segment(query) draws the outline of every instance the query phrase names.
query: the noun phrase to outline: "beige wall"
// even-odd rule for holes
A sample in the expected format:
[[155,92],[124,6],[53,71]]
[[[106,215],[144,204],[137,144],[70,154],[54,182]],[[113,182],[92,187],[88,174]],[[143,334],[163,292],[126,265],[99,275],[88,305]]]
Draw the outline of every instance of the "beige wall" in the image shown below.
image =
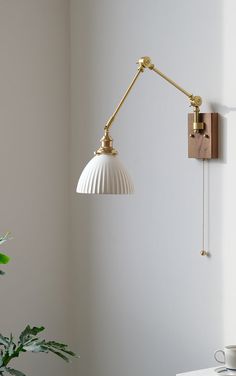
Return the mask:
[[[0,233],[11,229],[14,239],[4,248],[12,257],[12,261],[7,268],[7,275],[1,279],[0,288],[1,304],[0,302],[1,332],[8,334],[11,331],[18,333],[26,324],[45,325],[47,338],[53,338],[64,341],[68,341],[67,327],[68,323],[67,316],[68,303],[67,292],[69,248],[68,243],[68,188],[69,114],[69,2],[65,0],[0,0],[0,133],[1,141],[0,152],[1,190],[0,201],[1,212],[0,219]],[[26,355],[23,361],[17,360],[18,367],[28,375],[36,376],[49,375],[65,375],[64,362],[45,355]]]
[[158,67],[175,79],[187,89],[204,97],[203,111],[209,108],[211,103],[220,103],[222,90],[222,5],[220,0],[200,0],[197,5],[194,0],[148,0],[144,2],[132,0],[113,1],[109,0],[71,0],[71,83],[72,87],[71,108],[71,196],[73,269],[72,274],[74,288],[72,316],[75,326],[75,342],[80,342],[81,358],[74,373],[89,376],[129,376],[158,375],[167,376],[193,369],[208,367],[213,364],[213,351],[223,343],[221,238],[222,234],[221,219],[219,213],[220,177],[219,168],[221,160],[210,164],[206,174],[209,190],[209,247],[212,257],[208,259],[200,257],[201,242],[202,182],[202,167],[201,162],[187,159],[186,115],[189,109],[186,98],[149,71],[144,73],[134,89],[112,129],[114,143],[134,180],[136,192],[133,197],[94,197],[79,196],[74,192],[79,174],[96,149],[105,123],[135,72],[137,58],[146,54],[151,56]]
[[[205,99],[204,109],[211,108],[222,113],[222,88],[226,107],[236,107],[227,99],[233,95],[227,61],[232,61],[228,42],[231,31],[228,19],[234,8],[227,7],[223,16],[222,0],[199,0],[197,14],[195,0],[148,0],[144,3],[131,0],[19,0],[1,0],[0,5],[0,123],[2,140],[0,151],[1,175],[0,230],[12,230],[14,239],[4,248],[13,258],[0,285],[1,332],[18,331],[28,323],[47,326],[47,337],[73,343],[73,349],[80,351],[81,359],[68,368],[62,362],[42,355],[27,356],[17,364],[28,375],[64,375],[69,373],[84,376],[138,376],[160,374],[164,376],[212,365],[212,352],[226,340],[233,340],[231,328],[235,312],[230,310],[235,295],[229,287],[235,282],[229,249],[234,254],[233,229],[231,178],[235,165],[225,163],[225,142],[233,139],[233,114],[228,114],[226,125],[231,124],[229,136],[222,130],[221,159],[209,165],[206,174],[209,192],[208,244],[212,257],[206,260],[198,255],[201,245],[201,163],[187,159],[186,114],[188,107],[187,99],[150,72],[145,72],[121,112],[112,132],[120,156],[133,176],[137,193],[131,197],[89,197],[76,195],[75,189],[80,172],[98,145],[104,124],[134,73],[137,58],[145,54],[150,55],[158,66],[184,86]],[[224,269],[221,251],[224,242]],[[230,0],[225,0],[224,5],[233,6]]]

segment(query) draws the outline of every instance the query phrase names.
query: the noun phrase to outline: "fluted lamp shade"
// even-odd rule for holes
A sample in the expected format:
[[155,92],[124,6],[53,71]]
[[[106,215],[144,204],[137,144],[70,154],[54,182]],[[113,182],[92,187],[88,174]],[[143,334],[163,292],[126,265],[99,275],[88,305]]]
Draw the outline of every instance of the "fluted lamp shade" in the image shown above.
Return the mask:
[[123,165],[119,159],[117,155],[105,154],[101,154],[93,157],[86,166],[83,171],[79,179],[77,187],[77,193],[94,194],[130,194],[134,192],[133,184],[128,174]]

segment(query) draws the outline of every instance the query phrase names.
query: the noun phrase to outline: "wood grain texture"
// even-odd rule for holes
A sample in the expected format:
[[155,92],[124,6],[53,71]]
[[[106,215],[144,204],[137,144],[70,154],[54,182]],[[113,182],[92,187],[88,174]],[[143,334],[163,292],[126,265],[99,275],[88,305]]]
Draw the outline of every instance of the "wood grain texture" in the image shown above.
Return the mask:
[[[214,159],[218,158],[218,113],[200,113],[199,116],[200,117],[199,121],[204,123],[205,126],[203,131],[200,133],[196,133],[194,134],[192,129],[193,125],[193,114],[189,112],[188,117],[188,158],[207,159]],[[193,137],[189,136],[193,134]]]

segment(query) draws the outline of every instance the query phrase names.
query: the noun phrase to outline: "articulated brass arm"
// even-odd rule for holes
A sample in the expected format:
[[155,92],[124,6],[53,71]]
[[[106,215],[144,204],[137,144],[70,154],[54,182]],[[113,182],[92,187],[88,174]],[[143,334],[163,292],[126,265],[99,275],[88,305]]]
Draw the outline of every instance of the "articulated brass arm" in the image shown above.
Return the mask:
[[104,128],[105,133],[102,139],[101,138],[102,146],[97,150],[96,154],[115,154],[117,153],[115,149],[113,149],[112,143],[112,139],[109,134],[109,131],[114,120],[116,116],[127,97],[138,78],[141,73],[147,68],[155,72],[168,82],[175,87],[189,98],[190,104],[193,108],[194,113],[193,128],[193,132],[198,132],[204,129],[204,123],[199,122],[199,118],[200,106],[202,104],[202,100],[200,96],[195,96],[184,89],[154,66],[149,57],[143,57],[138,60],[138,70],[133,79],[131,83],[125,93],[114,112],[107,122]]
[[139,59],[138,64],[144,68],[149,68],[149,69],[154,71],[155,72],[168,82],[175,87],[189,98],[191,106],[199,106],[202,104],[202,100],[200,96],[195,96],[184,89],[174,81],[163,73],[158,69],[156,68],[149,57],[143,57]]
[[116,109],[112,115],[109,119],[104,129],[108,131],[112,124],[114,120],[116,115],[120,109],[126,98],[134,85],[140,74],[140,73],[144,71],[143,67],[140,65],[138,69],[138,71],[135,75],[130,85],[126,91],[124,95],[118,105]]
[[189,98],[190,102],[190,106],[192,106],[194,114],[193,129],[194,132],[199,132],[199,131],[204,129],[204,124],[201,122],[199,122],[199,118],[200,106],[202,104],[202,100],[200,96],[195,96],[184,89],[180,86],[174,81],[163,73],[152,64],[151,59],[148,57],[143,57],[139,59],[138,64],[144,68],[148,68],[153,71],[159,75],[168,82],[175,87]]

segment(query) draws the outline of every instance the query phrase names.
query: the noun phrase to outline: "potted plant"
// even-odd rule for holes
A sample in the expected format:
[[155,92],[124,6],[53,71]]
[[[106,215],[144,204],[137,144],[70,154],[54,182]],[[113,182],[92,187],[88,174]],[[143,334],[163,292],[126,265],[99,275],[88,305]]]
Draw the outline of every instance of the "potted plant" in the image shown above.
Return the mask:
[[[53,353],[67,362],[68,362],[70,357],[76,357],[75,353],[68,349],[68,346],[65,344],[59,343],[55,341],[47,341],[40,338],[39,334],[44,330],[44,326],[38,327],[30,327],[28,324],[25,329],[21,333],[18,339],[16,341],[11,334],[7,337],[1,334],[0,335],[0,376],[5,375],[6,373],[17,376],[25,376],[25,374],[20,371],[10,367],[9,364],[12,359],[19,357],[22,353],[26,352],[39,353],[37,352],[48,353]],[[10,257],[0,252],[0,264],[6,264],[10,261]],[[10,233],[6,233],[3,237],[0,238],[0,245],[6,242],[10,237]],[[0,275],[6,274],[0,269]]]

